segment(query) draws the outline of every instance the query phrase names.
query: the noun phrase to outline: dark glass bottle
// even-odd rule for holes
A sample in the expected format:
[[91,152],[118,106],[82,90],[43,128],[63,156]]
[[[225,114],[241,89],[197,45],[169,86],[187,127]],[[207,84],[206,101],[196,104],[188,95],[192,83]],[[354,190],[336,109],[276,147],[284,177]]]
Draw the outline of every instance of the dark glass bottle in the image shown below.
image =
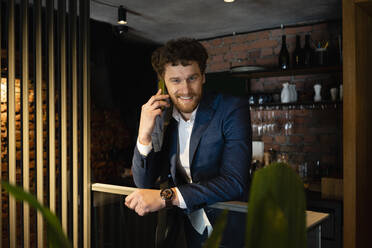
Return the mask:
[[303,59],[301,46],[300,41],[300,36],[298,35],[296,35],[296,45],[295,49],[293,53],[293,57],[292,62],[293,64],[293,68],[297,68],[302,66],[303,64]]
[[313,63],[313,50],[310,46],[310,36],[308,33],[305,37],[305,45],[303,51],[303,64],[306,66],[311,66]]
[[279,67],[283,70],[285,70],[289,68],[289,55],[286,43],[286,37],[284,34],[282,37],[282,46],[279,55]]

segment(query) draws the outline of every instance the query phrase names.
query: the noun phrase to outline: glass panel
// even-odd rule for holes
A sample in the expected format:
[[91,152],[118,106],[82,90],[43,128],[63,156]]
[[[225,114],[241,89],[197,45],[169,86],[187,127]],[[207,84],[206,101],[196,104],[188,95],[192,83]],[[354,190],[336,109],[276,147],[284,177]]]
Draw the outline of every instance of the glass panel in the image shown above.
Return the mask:
[[92,207],[92,247],[108,248],[121,247],[129,247],[127,248],[140,247],[149,248],[154,247],[155,241],[155,235],[157,220],[157,214],[153,213],[142,217],[137,215],[135,212],[127,208],[124,204],[125,196],[107,193],[97,192],[93,192]]

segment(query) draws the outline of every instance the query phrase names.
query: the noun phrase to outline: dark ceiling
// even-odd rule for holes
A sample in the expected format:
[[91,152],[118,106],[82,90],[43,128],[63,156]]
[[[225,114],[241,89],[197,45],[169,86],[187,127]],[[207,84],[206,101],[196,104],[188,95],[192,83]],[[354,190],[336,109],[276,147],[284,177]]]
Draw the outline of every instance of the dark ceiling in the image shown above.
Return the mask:
[[226,3],[222,0],[136,0],[91,0],[91,18],[100,21],[116,25],[117,17],[117,6],[122,5],[129,10],[127,19],[129,28],[128,36],[139,37],[158,43],[163,43],[172,38],[182,37],[186,36],[198,39],[206,39],[220,36],[231,35],[235,33],[243,33],[265,29],[276,28],[281,26],[298,25],[333,20],[341,20],[341,0],[237,0],[232,3]]

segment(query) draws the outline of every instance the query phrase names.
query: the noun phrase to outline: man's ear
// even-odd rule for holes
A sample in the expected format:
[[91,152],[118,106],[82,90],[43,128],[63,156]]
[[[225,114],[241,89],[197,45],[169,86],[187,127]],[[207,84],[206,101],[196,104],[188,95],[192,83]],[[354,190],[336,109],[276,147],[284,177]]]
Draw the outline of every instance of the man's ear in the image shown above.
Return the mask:
[[202,78],[203,76],[202,80],[202,84],[205,84],[206,80],[206,77],[204,72],[203,74]]

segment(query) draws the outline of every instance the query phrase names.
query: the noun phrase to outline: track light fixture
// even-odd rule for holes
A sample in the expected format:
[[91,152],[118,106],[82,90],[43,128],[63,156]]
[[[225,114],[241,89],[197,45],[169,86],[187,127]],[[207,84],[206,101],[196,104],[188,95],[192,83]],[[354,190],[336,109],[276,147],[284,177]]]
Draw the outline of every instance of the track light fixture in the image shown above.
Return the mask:
[[127,24],[127,11],[121,4],[118,9],[118,24],[124,25]]

